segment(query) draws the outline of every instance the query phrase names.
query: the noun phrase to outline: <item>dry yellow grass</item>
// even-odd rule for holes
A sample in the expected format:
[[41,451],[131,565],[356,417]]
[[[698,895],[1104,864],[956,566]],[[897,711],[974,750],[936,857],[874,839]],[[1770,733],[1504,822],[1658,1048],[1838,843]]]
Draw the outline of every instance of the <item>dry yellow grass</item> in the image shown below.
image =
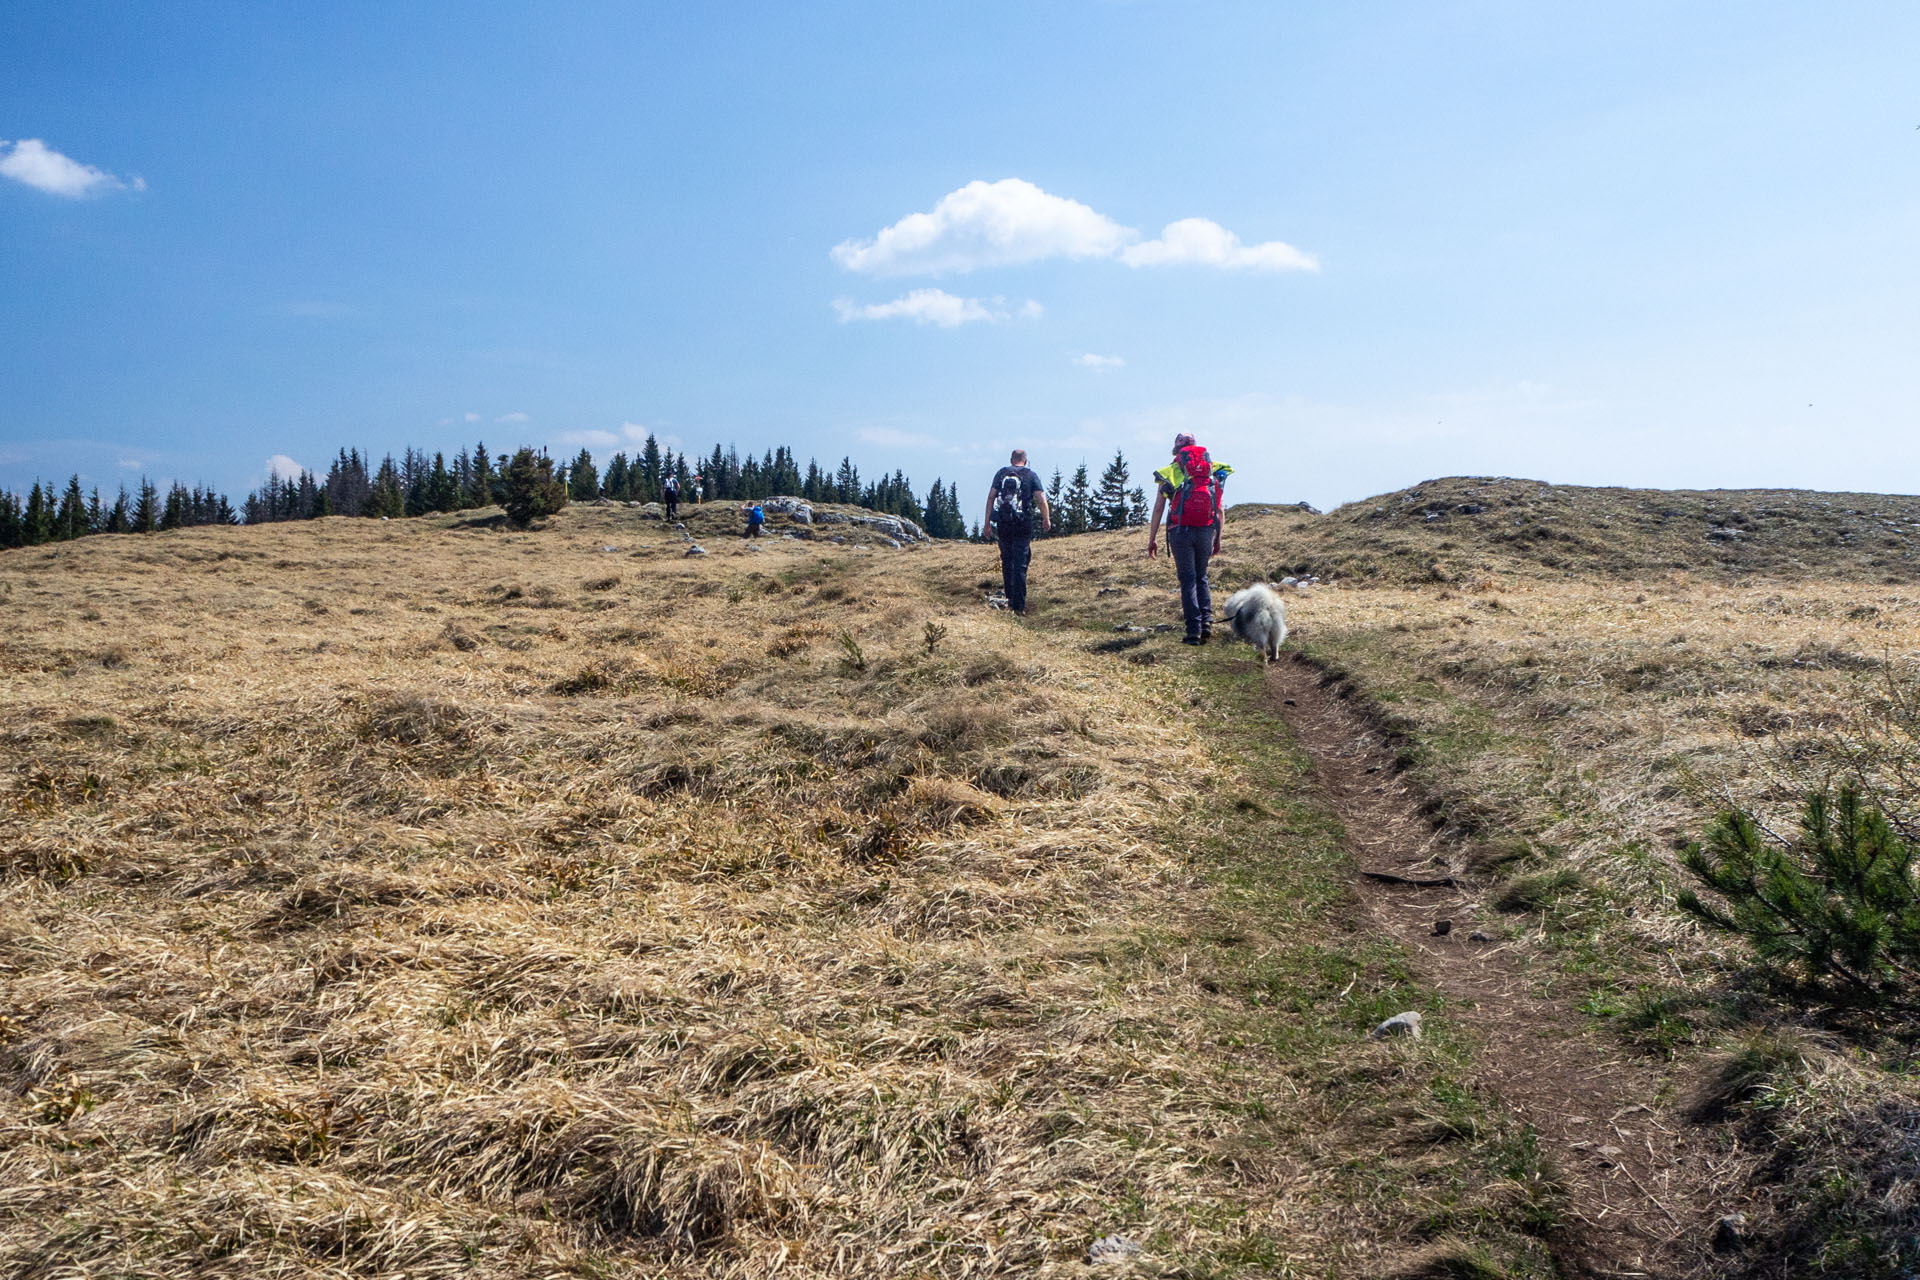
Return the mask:
[[[1759,1224],[1781,1274],[1896,1275],[1912,1264],[1919,1174],[1907,1135],[1920,1120],[1920,1097],[1897,1047],[1799,1032],[1819,1018],[1762,997],[1741,944],[1703,931],[1674,909],[1674,891],[1690,882],[1676,855],[1726,802],[1755,807],[1786,832],[1807,788],[1841,778],[1865,709],[1887,695],[1889,673],[1911,683],[1920,660],[1920,589],[1886,579],[1886,564],[1838,564],[1832,577],[1799,560],[1781,577],[1700,576],[1675,570],[1603,577],[1508,557],[1499,570],[1425,583],[1334,583],[1288,597],[1295,644],[1378,708],[1445,826],[1461,839],[1482,885],[1484,926],[1518,940],[1540,988],[1611,1021],[1642,1052],[1678,1054],[1673,1076],[1682,1094],[1712,1094],[1731,1063],[1761,1105],[1740,1135],[1746,1151],[1723,1162],[1723,1195],[1737,1198],[1744,1178],[1772,1182],[1773,1215]],[[1239,574],[1297,558],[1301,543],[1316,539],[1316,555],[1368,555],[1333,526],[1275,512],[1240,522]],[[1658,558],[1637,544],[1619,550],[1626,564]],[[1911,816],[1915,796],[1896,787],[1887,798]],[[1710,1128],[1696,1140],[1725,1140]]]
[[1881,663],[1920,658],[1920,591],[1844,582],[1713,584],[1676,576],[1647,584],[1486,578],[1467,588],[1324,590],[1292,603],[1292,614],[1316,648],[1376,678],[1376,695],[1441,736],[1458,735],[1463,749],[1435,751],[1436,778],[1455,800],[1455,816],[1488,837],[1510,836],[1515,816],[1531,817],[1527,832],[1632,895],[1656,889],[1671,877],[1673,843],[1697,834],[1714,799],[1798,803],[1779,791],[1771,745],[1843,726],[1882,679]]
[[[0,807],[0,1270],[10,1275],[1022,1275],[1072,1272],[1091,1237],[1121,1230],[1147,1243],[1154,1266],[1195,1274],[1355,1274],[1416,1246],[1538,1257],[1514,1231],[1538,1171],[1488,1171],[1499,1118],[1456,1119],[1422,1139],[1449,1048],[1352,1043],[1400,981],[1321,913],[1292,938],[1224,899],[1198,846],[1169,837],[1174,818],[1249,784],[1200,737],[1186,674],[1087,652],[1083,637],[1024,629],[978,604],[990,552],[715,543],[701,560],[625,511],[585,509],[538,533],[505,533],[442,520],[302,524],[91,540],[0,556],[9,635],[0,644]],[[1308,806],[1296,817],[1301,859],[1336,847]],[[1252,981],[1292,956],[1311,976]]]

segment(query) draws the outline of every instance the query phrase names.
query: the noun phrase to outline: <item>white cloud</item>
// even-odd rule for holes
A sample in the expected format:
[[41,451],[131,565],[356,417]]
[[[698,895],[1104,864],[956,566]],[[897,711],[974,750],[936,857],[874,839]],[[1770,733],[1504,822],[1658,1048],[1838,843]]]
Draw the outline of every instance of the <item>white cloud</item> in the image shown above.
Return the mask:
[[480,421],[482,415],[476,412],[468,412],[464,414],[464,420],[469,423],[476,423]]
[[145,465],[141,460],[130,458],[123,457],[116,459],[118,466],[123,469],[130,470],[141,470]]
[[833,248],[830,255],[844,269],[874,276],[938,275],[1059,258],[1119,260],[1129,266],[1202,265],[1224,269],[1319,271],[1316,257],[1280,240],[1245,245],[1236,234],[1210,219],[1195,217],[1169,222],[1158,239],[1141,241],[1139,233],[1077,201],[1052,194],[1025,180],[1009,178],[993,182],[976,180],[941,198],[929,212],[910,214],[866,240],[846,240]]
[[145,181],[136,177],[130,183],[96,167],[79,162],[48,148],[40,139],[23,139],[9,146],[7,139],[0,139],[0,175],[51,194],[73,199],[81,199],[111,191],[127,189],[145,190]]
[[[1005,307],[1005,299],[999,296],[984,299],[955,296],[937,288],[916,289],[890,302],[871,304],[858,304],[846,298],[835,299],[833,306],[842,323],[865,320],[908,319],[922,325],[930,324],[950,328],[974,322],[998,323],[1015,317]],[[1036,319],[1044,314],[1044,307],[1030,299],[1019,307],[1017,313],[1022,319]]]
[[642,445],[649,435],[653,436],[658,446],[665,450],[672,450],[677,454],[685,452],[684,440],[676,434],[664,431],[635,422],[627,421],[622,423],[621,433],[628,441]]
[[499,424],[524,423],[531,420],[527,413],[515,411],[501,415],[493,419],[494,423]]
[[1073,363],[1081,367],[1098,370],[1114,369],[1125,366],[1125,359],[1116,355],[1102,355],[1091,353],[1083,353],[1073,358]]
[[835,300],[834,306],[842,323],[858,320],[910,319],[919,324],[932,324],[950,328],[973,322],[992,322],[996,316],[980,299],[955,296],[935,287],[913,291],[902,297],[886,303],[859,305],[845,298]]
[[1236,234],[1206,218],[1186,218],[1167,224],[1160,239],[1132,245],[1121,252],[1118,258],[1129,266],[1202,265],[1231,269],[1319,271],[1317,258],[1283,242],[1273,241],[1245,246]]
[[832,250],[832,258],[847,270],[878,276],[961,273],[984,267],[1017,264],[1057,257],[1081,258],[1113,256],[1133,237],[1133,233],[1082,203],[1050,194],[1025,180],[1010,178],[992,182],[977,180],[941,198],[930,212],[911,214],[878,232],[872,240],[842,242]]
[[275,454],[266,459],[266,471],[268,476],[284,480],[298,480],[308,469],[284,454]]
[[608,431],[594,429],[563,432],[554,439],[554,443],[565,445],[609,447],[620,444],[620,437]]

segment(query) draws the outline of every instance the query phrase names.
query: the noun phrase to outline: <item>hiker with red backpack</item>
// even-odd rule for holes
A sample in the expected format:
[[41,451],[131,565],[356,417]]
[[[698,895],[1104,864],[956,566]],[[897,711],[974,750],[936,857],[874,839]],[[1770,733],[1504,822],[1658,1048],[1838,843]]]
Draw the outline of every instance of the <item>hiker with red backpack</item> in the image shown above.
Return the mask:
[[1157,495],[1149,527],[1148,558],[1158,554],[1158,535],[1164,514],[1167,521],[1167,549],[1179,577],[1185,634],[1183,644],[1205,645],[1212,634],[1211,590],[1207,574],[1210,558],[1220,550],[1223,521],[1223,487],[1232,467],[1213,461],[1191,434],[1181,433],[1175,437],[1172,463],[1156,471]]

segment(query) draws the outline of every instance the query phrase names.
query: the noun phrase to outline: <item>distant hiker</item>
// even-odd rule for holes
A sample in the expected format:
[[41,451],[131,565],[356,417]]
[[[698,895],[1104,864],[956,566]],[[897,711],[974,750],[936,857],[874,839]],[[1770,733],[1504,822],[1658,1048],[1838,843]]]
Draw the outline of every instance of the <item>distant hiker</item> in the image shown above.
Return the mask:
[[742,537],[755,538],[762,536],[762,530],[765,520],[764,508],[757,504],[749,502],[744,504],[741,509],[745,515],[747,521]]
[[1220,551],[1223,522],[1223,487],[1232,467],[1214,462],[1191,434],[1181,433],[1175,437],[1172,463],[1156,471],[1157,495],[1149,526],[1148,557],[1155,558],[1162,517],[1167,514],[1167,549],[1178,573],[1185,633],[1183,644],[1205,645],[1212,634],[1212,605],[1208,572],[1209,559]]
[[693,499],[696,505],[700,504],[704,497],[702,476],[697,473],[692,476]]
[[668,475],[663,482],[663,498],[666,521],[673,521],[676,517],[679,495],[679,483],[676,475]]
[[1010,464],[998,470],[990,488],[983,527],[988,538],[999,543],[1004,591],[1011,612],[1024,616],[1027,606],[1027,580],[1033,533],[1033,515],[1037,505],[1041,532],[1051,531],[1050,507],[1039,476],[1027,466],[1027,452],[1017,449],[1011,452]]

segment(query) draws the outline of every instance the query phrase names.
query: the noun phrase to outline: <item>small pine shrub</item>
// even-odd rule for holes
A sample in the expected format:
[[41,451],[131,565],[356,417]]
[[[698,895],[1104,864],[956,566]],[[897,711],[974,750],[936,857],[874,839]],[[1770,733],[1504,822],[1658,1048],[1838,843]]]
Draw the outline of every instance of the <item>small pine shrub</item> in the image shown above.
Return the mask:
[[1836,1007],[1920,1011],[1920,900],[1913,873],[1915,849],[1857,789],[1845,786],[1835,799],[1823,790],[1807,793],[1798,839],[1772,838],[1750,814],[1734,808],[1719,815],[1702,841],[1687,848],[1681,862],[1715,897],[1706,900],[1691,888],[1677,895],[1680,908],[1709,928],[1745,937],[1771,977]]
[[551,459],[535,455],[531,449],[522,448],[515,454],[505,470],[506,497],[503,506],[511,524],[524,528],[534,520],[553,514],[567,504],[566,486],[554,476]]
[[849,675],[863,673],[868,669],[869,663],[864,651],[850,631],[842,628],[837,634],[837,641],[842,651],[841,664],[844,672]]

